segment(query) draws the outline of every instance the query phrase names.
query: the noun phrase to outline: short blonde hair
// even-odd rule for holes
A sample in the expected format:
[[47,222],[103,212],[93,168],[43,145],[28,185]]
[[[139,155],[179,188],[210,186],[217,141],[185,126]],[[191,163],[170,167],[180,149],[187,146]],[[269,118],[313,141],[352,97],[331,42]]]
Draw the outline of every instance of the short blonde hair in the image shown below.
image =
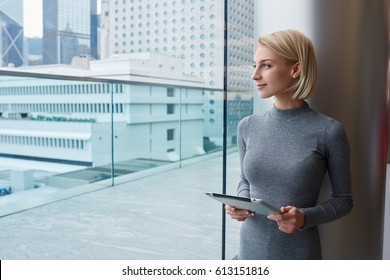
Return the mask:
[[316,55],[312,41],[306,36],[300,32],[295,30],[283,30],[259,37],[258,43],[266,46],[286,59],[287,63],[294,63],[299,62],[301,71],[296,83],[287,90],[294,92],[293,99],[304,100],[313,96],[318,75]]

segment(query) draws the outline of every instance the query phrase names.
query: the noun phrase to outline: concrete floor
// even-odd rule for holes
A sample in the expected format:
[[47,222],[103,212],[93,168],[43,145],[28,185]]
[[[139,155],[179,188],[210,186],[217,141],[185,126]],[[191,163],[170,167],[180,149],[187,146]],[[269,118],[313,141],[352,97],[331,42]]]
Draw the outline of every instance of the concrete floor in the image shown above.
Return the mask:
[[[222,158],[218,157],[129,182],[113,187],[103,189],[17,213],[0,218],[1,240],[0,259],[29,259],[46,260],[57,259],[62,260],[85,259],[89,260],[104,259],[124,260],[139,259],[221,259],[221,204],[205,196],[204,191],[221,191],[222,181]],[[237,253],[239,224],[228,219],[226,258],[231,258]],[[228,157],[228,165],[233,167],[228,176],[234,181],[238,181],[238,156],[234,153]],[[233,194],[236,182],[231,184]]]

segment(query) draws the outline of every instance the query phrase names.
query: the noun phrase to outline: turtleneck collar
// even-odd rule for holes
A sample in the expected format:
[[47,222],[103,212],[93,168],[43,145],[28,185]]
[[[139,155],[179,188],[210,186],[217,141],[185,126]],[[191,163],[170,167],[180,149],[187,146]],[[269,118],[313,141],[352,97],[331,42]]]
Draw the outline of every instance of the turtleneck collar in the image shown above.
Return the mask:
[[302,113],[311,111],[311,109],[307,102],[304,102],[301,106],[296,108],[290,109],[281,109],[277,108],[274,104],[270,111],[270,115],[273,117],[278,118],[290,118]]

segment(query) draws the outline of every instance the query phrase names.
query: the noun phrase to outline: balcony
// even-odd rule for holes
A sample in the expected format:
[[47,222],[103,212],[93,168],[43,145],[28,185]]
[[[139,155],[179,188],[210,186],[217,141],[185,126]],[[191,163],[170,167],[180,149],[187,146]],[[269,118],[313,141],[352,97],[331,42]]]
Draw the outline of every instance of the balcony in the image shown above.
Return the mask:
[[[198,82],[191,85],[155,84],[116,80],[99,78],[66,76],[18,71],[1,71],[0,94],[4,97],[0,103],[0,158],[1,186],[5,190],[0,197],[0,226],[4,227],[3,236],[10,236],[0,254],[1,259],[211,259],[232,258],[237,254],[239,223],[224,219],[222,205],[203,194],[207,191],[234,193],[239,176],[239,163],[235,144],[236,138],[235,127],[243,116],[252,112],[251,92],[228,92],[226,104],[230,110],[224,110],[224,92],[215,89],[200,87]],[[228,115],[227,134],[223,135],[225,111]]]

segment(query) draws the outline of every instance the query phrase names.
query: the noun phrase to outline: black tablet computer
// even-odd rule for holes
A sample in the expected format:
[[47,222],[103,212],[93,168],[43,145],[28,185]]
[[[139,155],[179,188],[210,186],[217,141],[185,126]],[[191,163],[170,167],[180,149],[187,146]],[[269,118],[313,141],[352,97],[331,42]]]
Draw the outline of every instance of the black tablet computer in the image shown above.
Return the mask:
[[271,213],[275,213],[277,214],[281,213],[278,208],[268,203],[261,199],[257,198],[251,198],[241,197],[223,194],[210,192],[206,192],[206,195],[218,201],[231,206],[241,209],[249,210],[254,212],[260,215],[267,215]]

